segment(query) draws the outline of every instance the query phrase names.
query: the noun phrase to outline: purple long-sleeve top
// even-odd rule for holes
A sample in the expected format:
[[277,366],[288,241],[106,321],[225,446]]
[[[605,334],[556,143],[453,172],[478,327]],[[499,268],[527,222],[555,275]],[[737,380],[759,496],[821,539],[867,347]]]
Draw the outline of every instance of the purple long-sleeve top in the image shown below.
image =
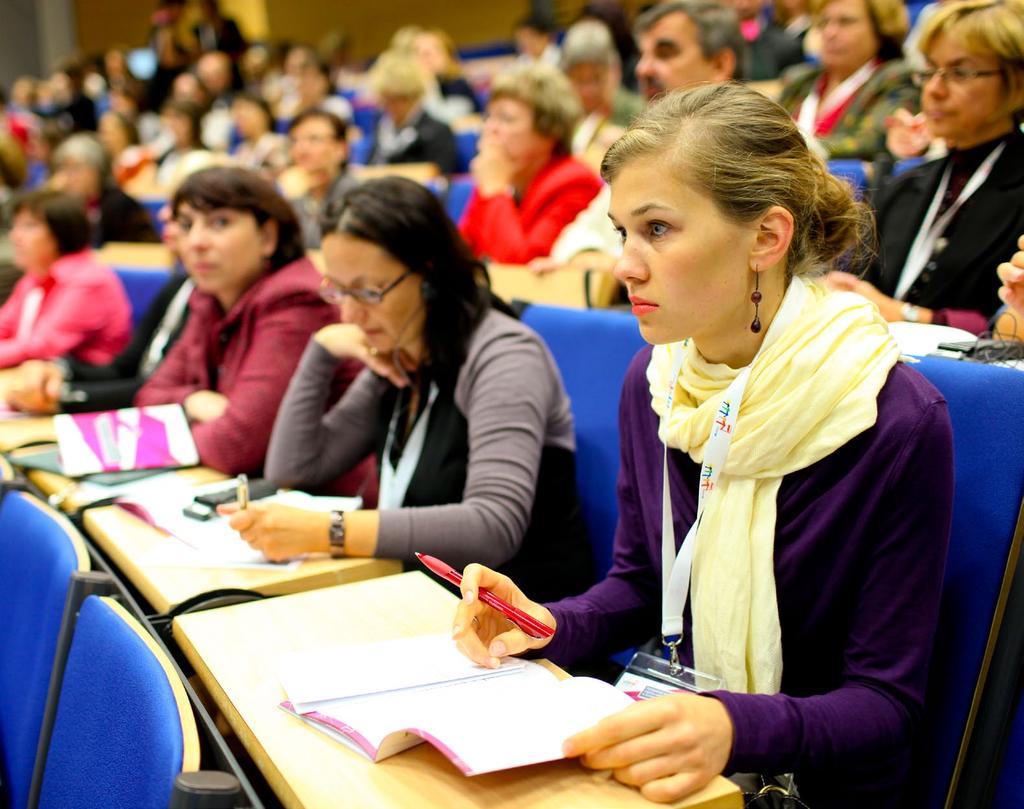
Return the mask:
[[[795,773],[804,800],[815,809],[870,806],[874,809],[900,808],[926,688],[950,526],[953,475],[951,428],[944,399],[924,377],[901,362],[894,368],[879,395],[877,423],[820,462],[785,477],[778,492],[775,543],[775,573],[783,651],[782,692],[773,696],[713,692],[726,708],[734,724],[734,743],[726,772]],[[646,348],[635,357],[626,376],[620,407],[621,464],[618,481],[619,515],[613,565],[608,577],[581,595],[551,605],[558,629],[543,655],[563,665],[641,643],[660,632],[662,450],[645,374],[651,351]],[[669,471],[677,544],[695,519],[699,466],[681,451],[671,451]],[[688,608],[685,617],[684,661],[692,662]]]

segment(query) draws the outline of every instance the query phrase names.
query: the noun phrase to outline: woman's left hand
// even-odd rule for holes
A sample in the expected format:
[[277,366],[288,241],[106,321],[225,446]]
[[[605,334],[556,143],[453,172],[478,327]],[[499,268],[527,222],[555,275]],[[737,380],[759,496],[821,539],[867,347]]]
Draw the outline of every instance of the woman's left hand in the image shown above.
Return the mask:
[[562,745],[566,756],[581,756],[582,763],[589,768],[611,770],[618,781],[638,787],[646,799],[661,802],[673,802],[702,788],[725,769],[732,751],[733,725],[724,705],[716,699],[685,693],[678,693],[638,702],[571,737]]
[[202,423],[214,420],[221,417],[227,409],[229,402],[228,398],[222,394],[213,391],[204,390],[193,393],[186,397],[183,403],[183,407],[188,418],[192,421]]
[[850,273],[839,271],[828,272],[825,278],[825,283],[828,288],[834,291],[850,291],[859,294],[873,303],[877,306],[884,319],[890,322],[903,321],[902,310],[903,303],[882,293],[878,288]]
[[312,552],[329,552],[330,513],[316,512],[276,503],[251,503],[246,509],[241,510],[234,504],[218,506],[218,513],[229,518],[228,523],[253,549],[261,551],[268,560],[282,561]]

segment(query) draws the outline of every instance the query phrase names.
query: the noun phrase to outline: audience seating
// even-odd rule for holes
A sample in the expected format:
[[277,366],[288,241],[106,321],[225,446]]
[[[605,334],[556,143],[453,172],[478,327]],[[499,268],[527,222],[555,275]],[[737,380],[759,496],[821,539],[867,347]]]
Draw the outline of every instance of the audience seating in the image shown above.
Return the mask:
[[373,150],[374,142],[372,134],[368,134],[361,137],[350,144],[350,158],[349,162],[354,165],[366,165]]
[[577,310],[532,304],[523,311],[522,320],[544,339],[557,364],[572,404],[576,433],[576,472],[578,489],[592,547],[597,576],[602,578],[611,565],[613,539],[617,520],[616,481],[619,465],[618,406],[625,371],[634,356],[645,344],[635,318],[624,312],[605,310]]
[[466,130],[456,132],[455,136],[458,162],[456,172],[463,173],[469,172],[470,168],[470,163],[477,153],[477,148],[480,134],[480,130]]
[[114,267],[115,272],[125,288],[131,307],[132,328],[136,327],[155,297],[167,282],[171,274],[170,270],[161,270],[148,268],[128,267]]
[[38,809],[90,809],[121,806],[136,809],[166,809],[177,773],[199,769],[199,738],[187,695],[172,664],[145,629],[111,598],[92,596],[85,599],[77,622],[63,679],[55,723],[44,772]]
[[69,581],[73,572],[90,570],[88,554],[82,538],[66,519],[30,495],[9,490],[0,502],[0,805],[23,809],[27,803],[58,635],[60,631]]
[[164,206],[169,201],[165,195],[138,195],[137,200],[147,212],[158,236],[162,235],[163,229],[163,224],[160,220],[159,213]]
[[454,176],[449,179],[447,190],[444,199],[445,207],[451,219],[457,224],[461,221],[462,216],[475,188],[475,182],[471,175]]
[[851,159],[828,160],[828,170],[834,175],[848,181],[858,196],[862,196],[867,187],[868,181],[864,164],[861,160]]
[[907,805],[927,809],[942,809],[949,791],[954,790],[974,720],[974,712],[984,685],[989,648],[998,631],[1001,615],[998,608],[1012,578],[1017,551],[1015,535],[1024,489],[1024,421],[1010,417],[1024,400],[1024,374],[1016,370],[927,357],[916,366],[946,397],[953,426],[956,480],[953,504],[953,520],[935,651],[931,667],[914,788]]

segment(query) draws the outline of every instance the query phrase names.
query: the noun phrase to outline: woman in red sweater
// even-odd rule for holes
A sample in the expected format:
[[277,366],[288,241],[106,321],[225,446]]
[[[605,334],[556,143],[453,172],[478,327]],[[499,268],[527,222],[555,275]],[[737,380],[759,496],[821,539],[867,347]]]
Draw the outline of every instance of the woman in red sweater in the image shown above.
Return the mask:
[[[196,288],[189,301],[190,317],[180,338],[135,398],[136,405],[180,403],[188,416],[202,463],[229,474],[258,472],[262,467],[273,423],[288,382],[312,333],[337,320],[337,311],[318,294],[320,275],[304,254],[300,228],[292,209],[268,181],[248,169],[220,167],[196,172],[185,181],[172,199],[172,212],[180,233],[177,246],[182,261]],[[334,381],[336,399],[361,368],[361,363],[341,363]],[[352,476],[351,494],[362,479],[360,467]]]
[[523,264],[537,257],[549,255],[555,239],[600,190],[602,182],[588,167],[570,157],[572,134],[581,112],[574,91],[565,76],[550,66],[535,64],[500,75],[493,83],[478,154],[470,166],[476,186],[460,224],[462,234],[477,256],[499,262]]

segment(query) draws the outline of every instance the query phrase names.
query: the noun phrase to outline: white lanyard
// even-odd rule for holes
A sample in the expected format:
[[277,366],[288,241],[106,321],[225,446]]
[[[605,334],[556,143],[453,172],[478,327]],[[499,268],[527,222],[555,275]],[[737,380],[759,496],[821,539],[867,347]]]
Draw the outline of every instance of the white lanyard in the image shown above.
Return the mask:
[[817,80],[812,86],[810,92],[801,105],[798,117],[798,125],[805,132],[811,135],[815,135],[820,110],[820,117],[824,117],[834,110],[847,102],[872,76],[877,68],[875,60],[871,59],[854,73],[838,85],[828,95],[823,104],[817,89]]
[[996,162],[1005,148],[1005,143],[1000,143],[988,156],[970,178],[957,198],[942,215],[936,220],[937,213],[947,189],[952,174],[952,161],[947,165],[939,185],[909,252],[897,284],[894,297],[901,301],[916,281],[936,250],[937,243],[963,204],[986,182]]
[[420,459],[425,441],[427,426],[432,407],[438,395],[438,388],[435,383],[431,383],[426,407],[420,415],[409,436],[396,467],[392,465],[390,458],[399,419],[400,409],[397,402],[390,424],[382,458],[378,496],[378,508],[398,508],[402,507],[411,479]]
[[39,285],[29,290],[23,298],[21,310],[15,335],[16,339],[23,342],[30,338],[39,315],[45,295],[45,290]]
[[[735,430],[741,403],[756,355],[749,366],[744,367],[726,389],[706,443],[698,487],[698,502],[696,516],[680,547],[676,553],[668,468],[668,445],[663,443],[662,552],[662,614],[661,631],[663,644],[669,648],[671,666],[679,668],[677,647],[682,642],[683,612],[688,595],[696,535],[704,510],[706,496],[714,490],[724,465]],[[799,278],[793,278],[759,350],[758,355],[777,338],[800,313],[806,293],[804,282]],[[676,350],[662,423],[669,417],[684,357],[684,350]]]

